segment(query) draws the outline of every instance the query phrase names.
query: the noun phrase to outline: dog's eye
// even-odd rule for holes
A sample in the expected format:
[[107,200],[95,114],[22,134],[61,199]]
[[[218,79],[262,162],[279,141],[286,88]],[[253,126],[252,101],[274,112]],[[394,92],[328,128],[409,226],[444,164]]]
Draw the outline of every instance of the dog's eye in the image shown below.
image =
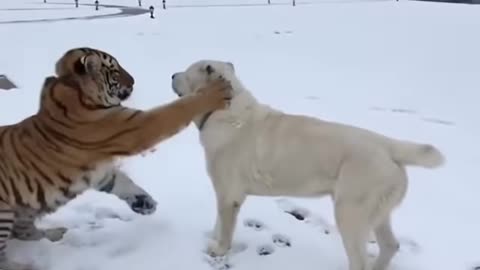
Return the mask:
[[208,75],[212,74],[214,71],[213,67],[211,65],[207,65],[205,69]]

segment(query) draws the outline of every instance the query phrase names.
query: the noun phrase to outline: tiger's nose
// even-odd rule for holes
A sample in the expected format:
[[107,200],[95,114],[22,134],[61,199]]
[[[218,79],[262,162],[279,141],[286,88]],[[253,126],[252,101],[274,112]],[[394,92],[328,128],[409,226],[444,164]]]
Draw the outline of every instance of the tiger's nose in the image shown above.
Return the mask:
[[132,88],[133,87],[135,83],[135,79],[131,76],[130,75],[127,81],[128,87]]
[[119,95],[119,98],[122,100],[124,100],[128,98],[130,96],[131,92],[129,91],[123,91],[125,92],[121,92]]
[[131,74],[127,72],[122,68],[120,68],[121,72],[120,73],[121,75],[119,79],[119,82],[127,87],[132,88],[133,88],[134,84],[135,84],[135,80]]

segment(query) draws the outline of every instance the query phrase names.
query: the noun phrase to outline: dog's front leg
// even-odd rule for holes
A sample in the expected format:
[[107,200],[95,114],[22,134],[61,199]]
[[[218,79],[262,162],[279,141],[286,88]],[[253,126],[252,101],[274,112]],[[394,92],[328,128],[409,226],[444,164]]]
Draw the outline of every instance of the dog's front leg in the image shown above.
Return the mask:
[[244,195],[233,198],[228,198],[222,195],[217,195],[217,217],[215,226],[213,234],[213,238],[210,242],[208,246],[208,253],[212,256],[222,256],[226,254],[230,248],[232,243],[233,235],[235,228],[239,211],[245,199]]
[[211,238],[214,240],[218,241],[220,238],[220,217],[217,212],[215,225]]

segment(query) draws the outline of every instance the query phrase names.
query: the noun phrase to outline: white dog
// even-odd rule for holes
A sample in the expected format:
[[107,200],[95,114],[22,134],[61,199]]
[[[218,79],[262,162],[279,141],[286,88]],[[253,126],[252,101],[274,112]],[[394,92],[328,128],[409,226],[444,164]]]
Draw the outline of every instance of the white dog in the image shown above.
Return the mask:
[[172,77],[172,87],[179,97],[194,92],[201,88],[211,79],[223,77],[231,82],[233,90],[233,99],[229,109],[216,111],[200,117],[194,121],[200,131],[200,139],[205,151],[208,171],[216,193],[218,215],[212,240],[208,248],[210,254],[218,256],[224,255],[230,249],[238,212],[247,195],[309,197],[330,195],[334,203],[335,218],[349,261],[349,270],[362,270],[371,269],[367,266],[366,245],[370,231],[374,231],[380,250],[379,256],[373,266],[373,270],[385,270],[400,246],[392,231],[390,216],[392,210],[400,204],[406,193],[407,183],[406,164],[430,168],[438,167],[444,163],[444,156],[431,145],[397,140],[360,128],[321,120],[307,116],[287,114],[258,102],[236,77],[233,64],[219,61],[205,60],[192,64],[186,71],[175,73]]

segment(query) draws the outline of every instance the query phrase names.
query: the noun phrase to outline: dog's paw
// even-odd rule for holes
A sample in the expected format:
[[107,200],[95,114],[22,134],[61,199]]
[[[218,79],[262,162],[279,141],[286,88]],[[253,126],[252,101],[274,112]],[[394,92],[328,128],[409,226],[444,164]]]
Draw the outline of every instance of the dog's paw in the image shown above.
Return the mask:
[[212,257],[216,257],[225,256],[227,253],[229,248],[225,246],[220,245],[220,243],[216,240],[210,240],[207,246],[207,251],[206,249],[207,254],[211,256]]
[[204,258],[207,263],[211,266],[212,270],[227,270],[232,268],[232,264],[228,261],[228,258],[224,256],[222,257],[212,257],[206,254]]
[[141,194],[137,195],[132,195],[128,196],[124,199],[128,204],[132,210],[136,213],[143,215],[148,215],[153,214],[156,210],[157,202],[150,196],[146,194]]

